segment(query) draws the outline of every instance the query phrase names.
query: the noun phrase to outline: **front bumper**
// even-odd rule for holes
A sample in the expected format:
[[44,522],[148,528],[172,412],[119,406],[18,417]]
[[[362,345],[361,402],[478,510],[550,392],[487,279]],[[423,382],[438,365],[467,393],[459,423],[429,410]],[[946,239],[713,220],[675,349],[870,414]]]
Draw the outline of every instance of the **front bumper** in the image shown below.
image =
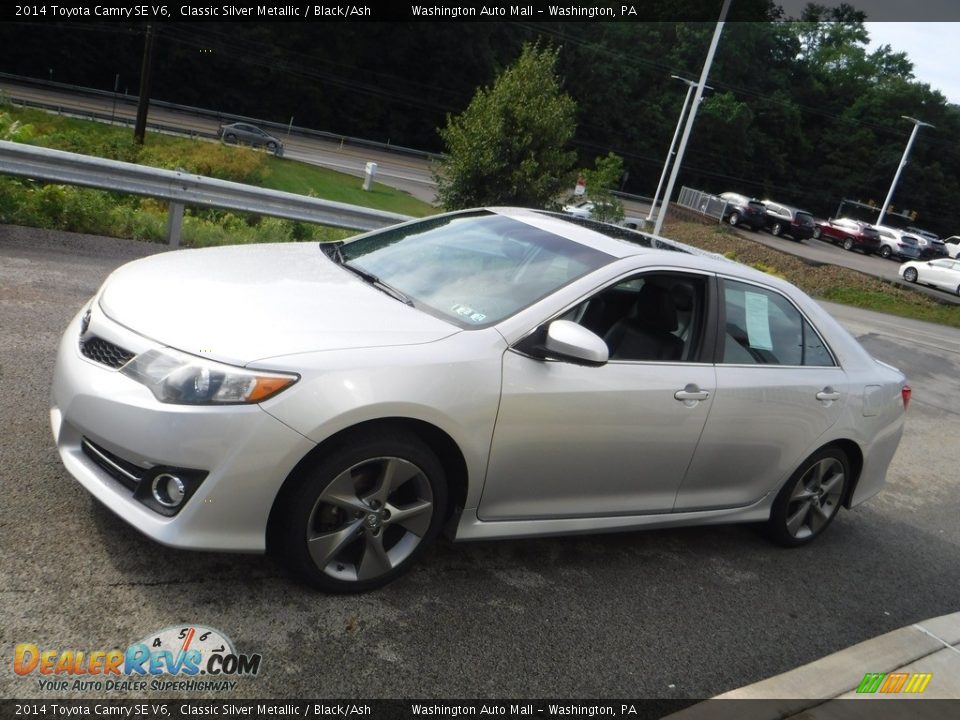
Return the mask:
[[[81,312],[71,323],[60,342],[53,383],[50,416],[53,435],[64,466],[88,491],[129,524],[160,543],[173,547],[223,551],[262,552],[265,548],[266,525],[275,496],[288,474],[315,444],[256,406],[190,406],[159,403],[145,386],[80,353]],[[81,448],[85,438],[132,468],[173,467],[208,473],[176,515],[166,517],[136,499],[130,482],[121,482]],[[157,345],[108,319],[94,305],[88,332],[137,354]]]

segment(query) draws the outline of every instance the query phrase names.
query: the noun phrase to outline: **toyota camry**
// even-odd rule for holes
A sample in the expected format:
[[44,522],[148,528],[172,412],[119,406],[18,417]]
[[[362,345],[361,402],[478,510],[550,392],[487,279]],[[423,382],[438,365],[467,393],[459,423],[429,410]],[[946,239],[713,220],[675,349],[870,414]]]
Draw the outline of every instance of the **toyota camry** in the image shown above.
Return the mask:
[[331,592],[361,591],[383,585],[404,573],[442,531],[454,540],[480,540],[720,523],[762,523],[768,537],[784,546],[802,546],[822,534],[843,507],[858,505],[879,491],[900,439],[910,393],[901,372],[874,359],[818,304],[783,280],[680,244],[592,221],[539,211],[496,208],[439,215],[328,244],[262,244],[175,251],[139,260],[117,269],[68,326],[59,347],[49,415],[65,469],[105,505],[148,537],[168,546],[216,551],[271,552],[308,583]]

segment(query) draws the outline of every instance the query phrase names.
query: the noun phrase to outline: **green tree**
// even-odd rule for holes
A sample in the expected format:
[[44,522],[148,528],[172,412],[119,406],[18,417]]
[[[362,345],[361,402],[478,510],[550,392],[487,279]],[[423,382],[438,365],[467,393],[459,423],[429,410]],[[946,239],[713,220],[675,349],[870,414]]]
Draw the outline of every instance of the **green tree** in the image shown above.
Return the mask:
[[448,210],[486,205],[514,205],[544,207],[551,205],[569,184],[576,155],[568,146],[574,134],[576,105],[562,90],[554,69],[558,51],[527,44],[523,48],[519,59],[499,76],[491,87],[478,89],[466,110],[458,116],[448,116],[446,128],[438,130],[447,147],[447,155],[438,164],[435,173],[440,203]]
[[593,170],[583,170],[581,174],[586,178],[587,195],[594,204],[592,218],[599,221],[615,223],[624,219],[624,210],[622,202],[611,193],[618,187],[624,172],[623,159],[611,152],[605,157],[596,158]]

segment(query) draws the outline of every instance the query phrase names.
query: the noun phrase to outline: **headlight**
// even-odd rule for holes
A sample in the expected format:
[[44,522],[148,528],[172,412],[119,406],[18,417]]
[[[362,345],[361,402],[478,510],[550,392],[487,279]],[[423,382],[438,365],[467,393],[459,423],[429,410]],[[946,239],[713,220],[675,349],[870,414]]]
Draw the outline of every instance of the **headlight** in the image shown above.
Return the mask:
[[147,386],[160,402],[179,404],[232,404],[259,403],[273,396],[297,382],[300,376],[245,369],[207,360],[166,348],[162,350],[150,350],[141,354],[122,367],[121,373]]

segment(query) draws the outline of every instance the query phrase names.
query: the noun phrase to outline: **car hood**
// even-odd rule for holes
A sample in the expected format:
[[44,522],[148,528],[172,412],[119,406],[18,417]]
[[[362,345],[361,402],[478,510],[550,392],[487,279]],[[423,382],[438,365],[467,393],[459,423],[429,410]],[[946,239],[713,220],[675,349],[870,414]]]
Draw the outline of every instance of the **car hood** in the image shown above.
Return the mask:
[[303,352],[427,343],[458,333],[459,328],[405,304],[375,288],[327,258],[314,242],[233,246],[171,252],[135,261],[117,270],[106,280],[98,301],[106,316],[138,333],[164,345],[230,363],[243,364],[266,358]]

